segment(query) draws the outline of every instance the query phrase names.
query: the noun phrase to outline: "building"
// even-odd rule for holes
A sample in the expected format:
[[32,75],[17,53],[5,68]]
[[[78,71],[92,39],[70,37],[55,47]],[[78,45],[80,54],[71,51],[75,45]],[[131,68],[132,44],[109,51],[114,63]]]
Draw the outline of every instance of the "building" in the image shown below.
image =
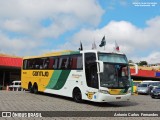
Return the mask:
[[11,84],[12,82],[12,81],[16,80],[20,80],[21,78],[21,70],[22,62],[22,58],[15,56],[8,55],[4,54],[0,54],[0,89],[5,89],[7,85]]

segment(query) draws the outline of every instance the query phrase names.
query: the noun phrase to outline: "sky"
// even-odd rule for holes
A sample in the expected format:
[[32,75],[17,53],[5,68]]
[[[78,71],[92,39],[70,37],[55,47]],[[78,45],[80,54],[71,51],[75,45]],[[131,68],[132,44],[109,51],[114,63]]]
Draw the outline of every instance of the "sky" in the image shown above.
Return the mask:
[[92,49],[92,43],[96,42],[97,50],[104,50],[99,45],[104,35],[105,36],[106,42],[105,51],[112,52],[115,45],[115,40],[119,46],[120,51],[127,55],[128,59],[137,62],[142,61],[146,61],[151,64],[160,63],[160,0],[0,0],[0,53],[9,54],[19,56],[25,56],[40,55],[48,52],[64,50],[78,50],[81,41],[83,45],[84,50]]

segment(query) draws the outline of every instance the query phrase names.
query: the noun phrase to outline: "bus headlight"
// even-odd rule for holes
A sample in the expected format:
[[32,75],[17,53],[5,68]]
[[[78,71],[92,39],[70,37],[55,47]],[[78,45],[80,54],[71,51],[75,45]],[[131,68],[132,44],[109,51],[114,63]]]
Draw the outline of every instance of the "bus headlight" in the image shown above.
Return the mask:
[[127,92],[127,93],[131,93],[132,92],[130,87]]
[[101,90],[100,88],[99,92],[105,94],[109,94],[109,91],[105,90]]

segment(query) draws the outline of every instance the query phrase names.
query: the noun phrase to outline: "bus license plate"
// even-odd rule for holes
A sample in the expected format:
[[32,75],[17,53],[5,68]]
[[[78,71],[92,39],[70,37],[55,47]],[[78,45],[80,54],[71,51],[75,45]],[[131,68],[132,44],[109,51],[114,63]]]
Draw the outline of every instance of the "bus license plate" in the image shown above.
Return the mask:
[[116,97],[116,99],[121,99],[121,97]]

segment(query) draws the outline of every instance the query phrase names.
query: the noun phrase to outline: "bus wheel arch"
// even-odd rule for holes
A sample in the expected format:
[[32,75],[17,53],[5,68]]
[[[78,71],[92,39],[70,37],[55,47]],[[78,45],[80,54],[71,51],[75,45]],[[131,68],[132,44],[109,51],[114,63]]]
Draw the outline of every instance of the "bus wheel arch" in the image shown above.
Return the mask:
[[33,86],[33,93],[37,94],[38,92],[38,86],[36,82],[35,82]]
[[28,89],[30,93],[33,93],[33,87],[31,82],[29,82],[28,85]]
[[76,86],[73,90],[73,91],[72,95],[75,102],[80,103],[82,102],[82,95],[81,90],[77,87]]

